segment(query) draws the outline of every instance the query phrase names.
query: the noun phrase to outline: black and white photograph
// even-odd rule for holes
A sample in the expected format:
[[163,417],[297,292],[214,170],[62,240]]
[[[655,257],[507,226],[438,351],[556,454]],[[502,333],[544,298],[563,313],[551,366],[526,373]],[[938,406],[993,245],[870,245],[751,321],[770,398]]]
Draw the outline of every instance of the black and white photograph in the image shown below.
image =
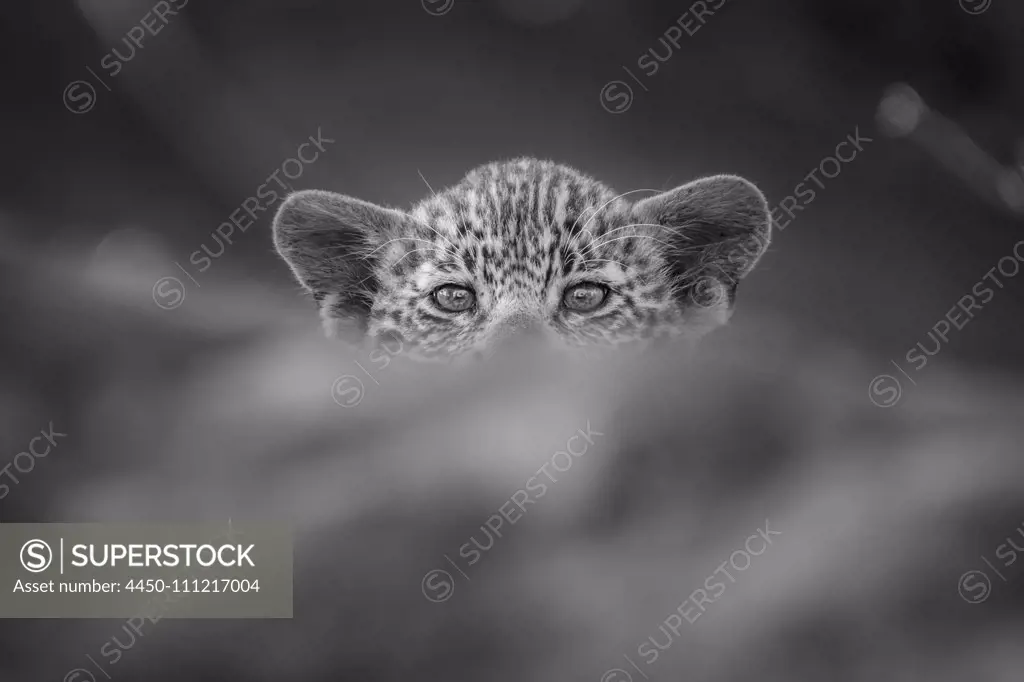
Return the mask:
[[0,682],[1020,682],[1024,677],[1024,4],[1011,0],[6,0],[0,10],[5,175],[0,202]]

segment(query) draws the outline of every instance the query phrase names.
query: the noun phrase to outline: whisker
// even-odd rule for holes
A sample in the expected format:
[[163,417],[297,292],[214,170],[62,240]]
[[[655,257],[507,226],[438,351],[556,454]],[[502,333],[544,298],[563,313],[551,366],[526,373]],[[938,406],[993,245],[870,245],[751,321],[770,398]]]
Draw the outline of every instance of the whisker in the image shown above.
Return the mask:
[[[662,227],[656,224],[636,223],[638,224],[632,224],[626,225],[610,230],[602,235],[602,237],[606,237],[612,233],[633,227],[639,227],[643,226],[652,227]],[[584,249],[585,251],[592,247],[596,241],[596,237],[593,242]]]
[[[421,249],[414,248],[405,254],[394,263],[392,267],[399,264],[403,260],[410,255],[414,253],[419,253],[423,254],[425,252]],[[361,280],[354,285],[352,285],[352,288],[357,288],[369,279],[377,275],[377,272],[371,272],[371,274]]]
[[457,249],[454,243],[446,236],[441,233],[436,229],[424,221],[418,218],[411,214],[408,214],[412,219],[422,226],[430,230],[439,236],[443,240],[447,241],[449,245],[451,245],[452,249]]
[[[682,225],[673,227],[660,224],[641,223],[637,223],[619,227],[609,231],[601,236],[606,236],[618,231],[633,227],[651,227],[656,228],[674,233],[680,230],[684,229],[690,225],[689,223]],[[601,245],[609,242],[607,241],[596,243],[592,243],[583,249],[583,254]],[[679,238],[681,238],[687,241],[693,241],[692,238],[682,235],[675,235]],[[674,246],[670,248],[679,248]]]
[[619,261],[615,260],[605,259],[584,259],[584,265],[594,262],[605,262],[614,263],[618,265],[624,269],[622,270],[627,270],[628,268],[627,266]]
[[391,267],[397,266],[401,262],[410,255],[414,253],[423,253],[422,250],[414,248],[405,254],[391,265]]
[[[584,229],[595,219],[600,211],[618,199],[629,194],[643,191],[660,193],[662,190],[652,189],[639,189],[626,192],[619,195],[610,200],[597,209],[590,218],[587,223],[584,224]],[[579,218],[577,218],[578,223]]]
[[436,198],[437,196],[436,192],[433,190],[431,186],[422,173],[418,168],[417,172],[419,176],[423,181],[428,188],[432,195]]
[[[432,231],[451,245],[451,247],[457,251],[457,248],[453,242],[447,237],[425,222],[409,214],[413,219],[422,226]],[[420,170],[417,168],[417,173],[435,199],[439,198],[437,194]],[[451,257],[455,258],[456,257],[453,253]]]
[[362,257],[367,258],[389,244],[399,241],[408,240],[420,242],[424,243],[436,248],[441,248],[435,243],[428,240],[411,237],[399,237],[397,238],[391,239],[383,243],[371,251],[366,254]]
[[593,245],[589,248],[596,248],[613,242],[632,238],[649,239],[658,243],[662,244],[669,249],[673,249],[673,246],[663,241],[648,235],[629,235],[625,236],[603,241]]
[[[587,227],[591,221],[595,218],[600,211],[618,199],[629,194],[633,193],[646,191],[660,193],[662,190],[646,189],[636,189],[620,194],[596,209],[583,227],[583,231],[587,231],[589,234]],[[584,210],[577,218],[570,230],[570,235],[578,224],[585,212]],[[580,232],[569,243],[570,247],[582,231]]]
[[572,247],[575,241],[581,237],[584,232],[588,234],[590,238],[590,243],[592,243],[598,239],[588,228],[584,228],[571,239],[566,246],[566,248]]
[[364,278],[354,285],[349,288],[353,289],[359,289],[360,286],[369,279],[375,277],[377,273],[372,273]]

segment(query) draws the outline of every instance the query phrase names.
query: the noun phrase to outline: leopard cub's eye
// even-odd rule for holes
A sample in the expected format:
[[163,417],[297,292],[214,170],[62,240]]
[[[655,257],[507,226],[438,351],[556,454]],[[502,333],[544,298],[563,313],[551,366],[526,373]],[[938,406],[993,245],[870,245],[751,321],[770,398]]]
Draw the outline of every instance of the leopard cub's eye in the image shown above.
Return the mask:
[[579,312],[586,312],[595,310],[603,304],[609,291],[605,286],[593,283],[581,283],[568,288],[563,297],[563,302],[566,308]]
[[435,302],[441,309],[451,312],[461,312],[466,310],[472,306],[475,301],[475,296],[472,290],[466,287],[451,284],[447,284],[439,287],[433,292],[432,296]]

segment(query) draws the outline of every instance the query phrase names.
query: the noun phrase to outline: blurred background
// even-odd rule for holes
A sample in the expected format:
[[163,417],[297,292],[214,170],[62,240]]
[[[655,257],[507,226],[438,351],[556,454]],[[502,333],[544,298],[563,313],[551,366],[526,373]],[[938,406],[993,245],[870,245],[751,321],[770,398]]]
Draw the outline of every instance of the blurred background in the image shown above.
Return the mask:
[[[700,25],[685,2],[588,0],[437,0],[190,2],[161,23],[152,12],[154,2],[42,0],[3,7],[8,94],[4,101],[10,179],[4,183],[4,210],[17,241],[45,250],[95,249],[122,230],[142,231],[165,251],[152,274],[172,276],[202,244],[217,252],[211,233],[317,130],[336,142],[291,185],[331,189],[377,202],[406,208],[428,191],[420,174],[435,188],[455,183],[472,167],[499,158],[532,155],[569,163],[619,189],[666,188],[715,171],[743,174],[758,183],[775,205],[856,129],[874,141],[822,189],[813,203],[796,215],[743,293],[744,308],[767,306],[880,353],[901,355],[1017,242],[1021,219],[998,200],[992,203],[909,138],[889,138],[875,125],[879,103],[892,83],[909,83],[934,110],[954,120],[988,157],[1008,168],[1020,169],[1024,83],[1023,9],[1011,2],[982,3],[972,0],[726,2]],[[1019,287],[1011,285],[943,355],[991,364],[1020,363]],[[271,252],[267,212],[206,272],[207,278],[233,278],[284,291],[292,283]],[[602,87],[620,78],[635,91],[629,110],[613,115],[601,105]],[[148,14],[153,29],[136,48],[125,35]],[[694,35],[658,42],[683,14]],[[650,77],[636,63],[651,49],[664,60]],[[953,167],[980,172],[951,150]],[[66,86],[81,79],[96,93],[79,86],[63,97]]]
[[[1019,679],[1022,574],[1010,572],[981,605],[957,595],[957,579],[1024,525],[1020,438],[1024,274],[1009,276],[962,330],[955,329],[892,410],[871,404],[867,384],[902,358],[954,306],[1024,238],[1024,5],[1006,0],[814,0],[672,2],[657,0],[166,0],[39,0],[3,4],[5,180],[0,187],[1,466],[51,421],[69,438],[0,500],[0,522],[284,518],[297,525],[295,620],[275,623],[159,622],[109,673],[113,679],[600,679],[630,653],[768,516],[793,540],[723,596],[722,608],[685,627],[696,633],[645,671],[654,679]],[[323,188],[402,208],[491,160],[527,155],[568,163],[620,190],[665,189],[711,173],[737,173],[757,182],[774,207],[854,133],[871,140],[802,206],[740,289],[736,314],[696,377],[672,363],[658,375],[607,372],[589,392],[548,381],[462,387],[388,374],[354,411],[331,400],[331,381],[352,368],[353,356],[320,338],[315,310],[271,248],[270,209],[216,235],[260,191]],[[454,551],[591,415],[606,416],[610,437],[594,468],[557,499],[441,605],[422,597],[419,578]],[[122,629],[119,621],[11,623],[0,643],[0,679],[89,681],[65,676]]]

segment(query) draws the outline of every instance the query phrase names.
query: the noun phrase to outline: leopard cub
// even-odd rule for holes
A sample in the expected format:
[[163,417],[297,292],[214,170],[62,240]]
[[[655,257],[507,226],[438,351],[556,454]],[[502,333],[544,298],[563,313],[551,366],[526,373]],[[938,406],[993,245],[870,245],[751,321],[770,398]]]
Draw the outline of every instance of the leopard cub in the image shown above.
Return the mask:
[[564,348],[623,346],[679,335],[696,338],[726,321],[732,310],[738,281],[752,270],[770,242],[770,213],[764,196],[751,182],[733,175],[710,176],[661,193],[645,190],[620,194],[568,166],[527,158],[488,164],[471,171],[460,183],[423,200],[406,213],[329,191],[305,190],[291,194],[280,208],[273,222],[274,244],[301,284],[313,294],[328,334],[377,340],[398,339],[417,358],[440,358],[472,352],[489,352],[507,341],[529,339]]

